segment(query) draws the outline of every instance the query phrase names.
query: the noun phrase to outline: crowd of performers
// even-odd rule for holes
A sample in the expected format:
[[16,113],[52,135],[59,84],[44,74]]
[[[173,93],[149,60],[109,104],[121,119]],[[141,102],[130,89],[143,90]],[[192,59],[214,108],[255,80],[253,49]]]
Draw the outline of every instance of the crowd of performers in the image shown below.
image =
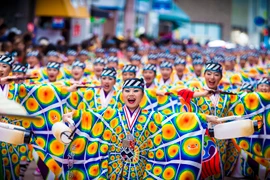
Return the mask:
[[[64,55],[56,51],[49,51],[46,56],[47,66],[40,67],[39,51],[29,51],[26,57],[27,66],[16,62],[16,58],[8,54],[0,56],[0,96],[20,103],[26,110],[28,114],[40,117],[40,121],[31,121],[10,118],[2,116],[1,122],[19,125],[34,132],[34,136],[29,144],[15,145],[1,142],[1,178],[8,179],[22,179],[30,161],[34,160],[38,167],[36,174],[40,173],[44,179],[179,179],[221,179],[228,177],[259,179],[269,179],[270,157],[270,79],[270,52],[242,47],[233,49],[217,48],[199,48],[195,46],[190,46],[185,53],[176,44],[168,47],[140,47],[136,49],[132,46],[127,48],[126,56],[120,56],[116,48],[105,49],[97,48],[94,55],[90,57],[88,51],[84,50],[77,52],[69,49]],[[236,115],[259,122],[260,126],[258,131],[251,136],[224,140],[215,139],[209,132],[209,124],[214,125],[219,123],[218,118]],[[51,131],[54,123],[64,120],[74,132],[70,143],[64,144],[55,138]]]

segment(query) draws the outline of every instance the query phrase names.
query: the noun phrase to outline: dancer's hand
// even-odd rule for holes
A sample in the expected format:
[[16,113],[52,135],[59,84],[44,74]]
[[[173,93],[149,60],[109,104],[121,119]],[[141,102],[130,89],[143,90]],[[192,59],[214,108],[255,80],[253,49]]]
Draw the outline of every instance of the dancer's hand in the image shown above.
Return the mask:
[[199,92],[194,92],[193,98],[202,97],[208,97],[214,94],[215,91],[208,89],[210,90],[206,89],[202,89],[204,90]]
[[75,83],[73,84],[67,88],[67,91],[70,92],[76,92],[77,91],[79,86],[81,86],[81,84],[77,83]]
[[63,115],[62,119],[65,123],[66,122],[72,126],[75,126],[75,124],[73,120],[72,120],[74,112],[74,111],[67,113]]
[[0,80],[0,84],[8,84],[12,81],[14,81],[18,79],[18,76],[8,76],[6,77],[1,77]]
[[220,124],[220,121],[219,121],[217,116],[208,115],[207,114],[206,119],[209,123],[216,124]]
[[166,92],[161,90],[157,90],[156,93],[157,96],[163,96],[167,93]]

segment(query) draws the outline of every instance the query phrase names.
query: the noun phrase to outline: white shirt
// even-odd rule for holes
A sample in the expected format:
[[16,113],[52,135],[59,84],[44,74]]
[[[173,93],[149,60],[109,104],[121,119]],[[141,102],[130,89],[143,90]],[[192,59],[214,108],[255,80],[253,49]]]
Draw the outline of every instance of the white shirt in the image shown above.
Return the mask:
[[171,79],[169,78],[165,83],[164,80],[165,79],[161,78],[159,84],[160,87],[164,85],[170,85],[171,83]]
[[0,89],[0,97],[4,97],[7,98],[8,96],[9,89],[9,85],[4,85],[4,86],[3,90],[1,86]]
[[109,103],[112,98],[114,92],[113,88],[107,95],[106,97],[105,94],[105,93],[103,89],[101,89],[100,92],[100,96],[102,108],[106,108],[107,107]]

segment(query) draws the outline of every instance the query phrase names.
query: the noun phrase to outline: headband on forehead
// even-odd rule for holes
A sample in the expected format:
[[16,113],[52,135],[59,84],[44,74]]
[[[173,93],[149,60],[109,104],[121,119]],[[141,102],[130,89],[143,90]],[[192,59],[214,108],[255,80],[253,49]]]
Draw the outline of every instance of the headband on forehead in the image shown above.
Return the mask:
[[136,54],[137,55],[133,55],[131,58],[131,61],[135,60],[136,61],[141,61],[141,59],[142,57]]
[[240,91],[247,90],[253,91],[253,86],[249,83],[243,83],[240,89]]
[[149,54],[148,56],[148,60],[156,60],[157,59],[157,55],[153,54]]
[[130,46],[128,48],[127,46],[127,51],[130,52],[134,52],[135,50],[135,48]]
[[101,48],[97,48],[96,51],[96,53],[105,53],[105,50]]
[[177,58],[174,63],[175,67],[177,65],[186,65],[186,60],[185,59]]
[[27,67],[19,63],[15,63],[17,64],[14,64],[12,68],[12,72],[25,73],[27,72]]
[[14,57],[10,56],[1,55],[0,58],[0,63],[2,63],[6,64],[10,66],[12,66],[15,60],[14,61]]
[[123,68],[122,72],[124,73],[125,72],[129,72],[136,73],[137,71],[137,67],[135,65],[127,64],[129,65],[125,65]]
[[84,55],[88,56],[89,52],[88,51],[83,49],[83,51],[82,49],[79,53],[79,55]]
[[5,53],[5,56],[17,57],[18,56],[18,52],[15,51],[11,53]]
[[132,79],[128,79],[124,82],[123,87],[122,89],[129,88],[139,88],[143,90],[144,90],[144,81],[143,79],[135,78],[130,78]]
[[217,63],[210,63],[206,64],[205,72],[210,71],[212,71],[220,73],[222,76],[222,68],[221,64]]
[[173,59],[174,61],[176,57],[174,55],[170,54],[166,54],[166,58],[169,59]]
[[257,86],[261,84],[265,84],[270,86],[270,82],[268,78],[264,77],[265,78],[261,78],[257,83]]
[[39,54],[39,52],[37,51],[32,51],[28,52],[26,56],[29,57],[34,56],[32,57],[37,57]]
[[77,56],[77,52],[74,50],[68,50],[67,52],[67,56]]
[[170,62],[164,61],[160,64],[160,68],[172,68],[173,66]]
[[166,53],[159,53],[157,56],[157,58],[166,58]]
[[56,62],[48,62],[47,66],[47,70],[49,68],[53,68],[59,70],[61,66],[61,64]]
[[179,54],[179,56],[186,57],[187,55],[187,53],[183,51],[182,50]]
[[47,54],[47,56],[53,56],[58,57],[58,52],[57,52],[53,50],[51,52],[50,50]]
[[143,69],[144,70],[150,70],[156,72],[156,65],[150,64],[148,64],[144,66]]
[[101,58],[98,58],[94,60],[94,64],[101,64],[105,65],[106,63],[105,59]]
[[108,62],[114,62],[118,63],[118,61],[119,61],[117,57],[113,56],[111,56],[108,58]]
[[194,60],[193,58],[192,64],[195,65],[203,65],[204,63],[202,58],[195,58]]
[[86,66],[85,63],[83,63],[77,60],[78,61],[73,62],[72,67],[72,68],[77,67],[81,67],[79,68],[85,69]]
[[102,77],[109,76],[107,77],[112,77],[116,79],[117,72],[116,71],[114,68],[104,68],[101,75]]
[[109,51],[109,53],[117,53],[118,51],[118,49],[116,48],[110,48]]
[[231,62],[236,61],[236,57],[234,56],[227,56],[225,59],[225,61]]

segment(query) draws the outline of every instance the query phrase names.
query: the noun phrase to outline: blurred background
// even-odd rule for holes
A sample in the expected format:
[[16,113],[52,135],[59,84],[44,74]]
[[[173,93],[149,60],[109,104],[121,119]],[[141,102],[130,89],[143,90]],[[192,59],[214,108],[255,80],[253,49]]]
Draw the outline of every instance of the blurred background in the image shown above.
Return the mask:
[[244,46],[247,45],[259,48],[261,47],[268,48],[269,40],[269,16],[270,4],[269,0],[10,0],[6,1],[2,0],[0,8],[0,42],[5,43],[2,47],[2,51],[6,51],[9,46],[4,42],[9,42],[19,48],[26,48],[38,44],[49,45],[47,44],[68,45],[85,43],[92,46],[119,46],[119,41],[125,40],[139,44],[146,44],[153,40],[159,39],[164,41],[174,39],[186,44],[191,43],[197,43],[204,44],[210,41],[217,40],[222,40]]

